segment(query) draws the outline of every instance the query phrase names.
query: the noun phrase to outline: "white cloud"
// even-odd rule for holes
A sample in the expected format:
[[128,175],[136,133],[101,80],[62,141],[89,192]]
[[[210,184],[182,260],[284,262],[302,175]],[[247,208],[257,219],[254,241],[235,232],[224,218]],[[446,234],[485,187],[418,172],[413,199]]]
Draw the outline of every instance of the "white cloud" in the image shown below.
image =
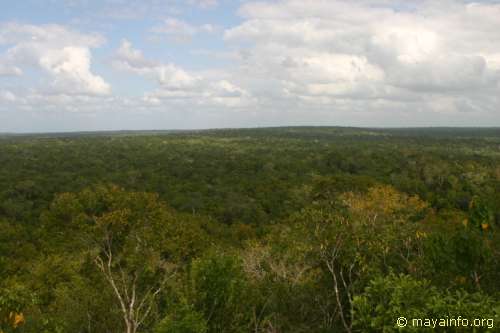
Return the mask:
[[153,32],[160,34],[164,34],[173,39],[180,41],[188,40],[192,38],[198,31],[197,27],[194,26],[182,20],[170,17],[164,20],[163,24],[152,29]]
[[22,75],[22,71],[20,68],[10,64],[7,61],[0,59],[0,76],[18,76]]
[[53,77],[52,87],[59,92],[63,92],[67,94],[80,94],[103,95],[110,93],[110,86],[99,76],[92,74],[90,70],[90,65],[91,57],[89,49],[84,47],[67,46],[59,50],[44,50],[40,53],[40,58],[38,64],[48,73]]
[[173,103],[177,105],[191,106],[196,105],[220,105],[230,107],[239,107],[250,104],[252,100],[250,93],[225,79],[221,78],[212,78],[202,74],[188,71],[172,63],[163,63],[146,59],[141,51],[133,48],[132,44],[128,40],[123,40],[117,51],[112,63],[115,69],[137,74],[156,81],[159,85],[157,89],[145,94],[143,100],[152,105],[163,105],[166,103]]
[[0,90],[0,101],[7,103],[12,103],[16,101],[17,99],[15,95],[11,92],[7,90]]
[[284,105],[292,105],[307,112],[309,106],[320,105],[330,108],[334,113],[362,108],[379,112],[376,101],[394,102],[407,101],[402,107],[417,112],[424,110],[432,112],[474,110],[498,110],[498,99],[487,97],[493,94],[500,94],[499,54],[500,50],[500,8],[498,4],[422,1],[401,2],[395,1],[354,1],[320,0],[311,1],[281,0],[273,2],[247,2],[241,8],[242,23],[225,31],[224,39],[245,50],[239,71],[249,86],[243,86],[265,101],[267,96],[256,94],[260,85],[273,85],[266,89],[274,101],[290,101]]
[[42,71],[48,75],[50,79],[49,87],[43,87],[48,93],[74,95],[106,95],[110,93],[111,87],[103,78],[91,72],[91,65],[92,55],[90,50],[103,44],[104,40],[100,35],[83,34],[58,25],[42,25],[38,26],[13,23],[7,23],[0,26],[0,44],[5,44],[8,48],[4,55],[0,56],[0,70],[5,67],[10,68],[14,74],[20,75],[23,67],[35,68]]
[[28,44],[33,43],[43,45],[53,46],[51,47],[70,45],[83,45],[92,48],[101,46],[106,41],[103,37],[97,34],[81,33],[56,24],[38,25],[23,24],[12,22],[2,24],[0,31],[0,44],[14,44],[23,43]]
[[217,29],[214,25],[208,24],[204,24],[199,26],[191,24],[183,20],[174,17],[170,17],[165,19],[162,24],[153,28],[151,32],[161,35],[165,35],[170,39],[176,41],[182,42],[189,41],[196,35],[202,33],[214,33]]
[[165,64],[146,59],[141,51],[134,49],[129,41],[123,40],[118,50],[117,51],[112,63],[116,69],[126,71],[147,77],[151,79],[155,79],[160,85],[167,89],[178,89],[195,87],[200,79],[200,78],[187,72],[181,68],[171,63]]
[[160,19],[168,15],[176,15],[183,12],[188,12],[194,9],[210,9],[215,7],[219,4],[217,0],[90,0],[45,0],[57,7],[63,6],[65,11],[77,15],[73,15],[86,20],[90,20],[95,23],[96,19],[119,20],[136,20],[148,18]]
[[[0,24],[0,108],[10,114],[16,110],[58,115],[62,112],[91,115],[106,122],[115,111],[117,124],[145,124],[150,119],[174,117],[175,121],[158,127],[191,127],[303,124],[378,125],[499,125],[500,118],[500,4],[489,1],[473,3],[460,0],[433,1],[429,0],[296,0],[240,1],[240,23],[223,31],[224,43],[210,44],[201,38],[218,31],[230,21],[223,20],[203,25],[181,20],[178,16],[191,9],[215,7],[219,2],[212,0],[107,0],[100,2],[72,0],[66,9],[82,20],[106,25],[110,39],[118,32],[126,34],[129,24],[133,24],[135,34],[147,35],[153,33],[156,39],[193,42],[181,46],[163,42],[141,45],[142,52],[125,39],[112,56],[111,66],[122,74],[106,71],[106,81],[96,65],[94,50],[106,44],[103,36],[54,24],[36,25],[13,23]],[[130,81],[116,83],[118,91],[139,92],[139,97],[113,95],[108,80],[126,80],[126,72]],[[150,25],[110,20],[112,16],[122,19],[148,19],[161,23],[150,31]],[[147,49],[158,55],[169,54],[170,60],[150,58]],[[148,127],[157,127],[157,123],[151,120]],[[196,11],[195,18],[207,12]],[[94,28],[100,25],[79,24]],[[202,60],[194,65],[195,56]],[[219,38],[215,33],[209,41]],[[136,80],[137,75],[147,80]]]

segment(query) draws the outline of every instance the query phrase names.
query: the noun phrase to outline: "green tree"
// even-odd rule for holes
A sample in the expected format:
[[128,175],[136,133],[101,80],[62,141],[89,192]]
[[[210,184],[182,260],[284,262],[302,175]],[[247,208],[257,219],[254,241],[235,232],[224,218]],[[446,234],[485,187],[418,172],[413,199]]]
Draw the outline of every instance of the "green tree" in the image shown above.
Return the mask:
[[163,291],[169,278],[173,275],[180,260],[189,255],[194,249],[189,247],[191,241],[188,237],[195,237],[199,247],[202,237],[202,232],[196,224],[190,225],[179,225],[183,219],[157,199],[157,195],[142,192],[128,192],[116,187],[98,187],[92,190],[85,190],[77,194],[63,194],[56,198],[50,209],[44,216],[44,222],[48,232],[53,231],[58,234],[62,244],[79,250],[82,256],[91,260],[106,282],[107,288],[113,294],[121,312],[126,333],[134,333],[145,324],[156,306],[159,294]]
[[208,326],[208,332],[212,333],[219,332],[244,332],[248,330],[249,310],[248,297],[248,283],[243,270],[241,260],[234,255],[213,253],[194,261],[190,272],[191,278],[191,286],[190,299],[196,311],[203,314]]
[[[397,326],[396,320],[401,317],[407,318],[410,323],[413,318],[419,319],[432,318],[436,319],[447,318],[456,318],[460,316],[469,320],[476,318],[490,319],[489,325],[474,328],[474,332],[485,332],[492,328],[492,324],[500,319],[500,303],[482,293],[475,293],[471,294],[464,291],[456,292],[442,291],[433,286],[426,280],[418,280],[408,275],[396,275],[392,274],[373,278],[365,289],[363,293],[354,297],[353,305],[354,317],[354,329],[365,332],[398,332],[403,330]],[[469,332],[471,327],[446,327],[428,328],[409,325],[403,329],[409,332],[431,331],[446,332]]]

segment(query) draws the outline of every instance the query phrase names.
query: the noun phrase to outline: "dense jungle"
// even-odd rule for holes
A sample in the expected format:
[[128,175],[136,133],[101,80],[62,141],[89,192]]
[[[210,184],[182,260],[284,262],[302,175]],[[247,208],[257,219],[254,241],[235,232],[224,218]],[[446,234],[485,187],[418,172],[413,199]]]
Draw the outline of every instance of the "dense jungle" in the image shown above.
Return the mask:
[[[500,332],[500,129],[444,128],[384,129],[320,127],[272,128],[186,131],[116,132],[0,135],[0,332],[61,333],[151,332],[155,333],[318,332]],[[412,319],[468,318],[468,325],[442,326],[412,326]],[[408,325],[402,328],[396,320],[407,317]]]

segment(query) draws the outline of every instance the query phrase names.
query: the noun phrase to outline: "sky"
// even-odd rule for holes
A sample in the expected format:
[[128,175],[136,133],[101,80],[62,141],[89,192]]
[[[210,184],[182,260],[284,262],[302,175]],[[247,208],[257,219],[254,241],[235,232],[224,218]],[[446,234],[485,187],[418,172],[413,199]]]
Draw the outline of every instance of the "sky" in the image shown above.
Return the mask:
[[375,127],[463,126],[500,126],[500,1],[431,0],[128,0],[18,0],[0,2],[0,132],[38,132],[173,129],[317,125]]

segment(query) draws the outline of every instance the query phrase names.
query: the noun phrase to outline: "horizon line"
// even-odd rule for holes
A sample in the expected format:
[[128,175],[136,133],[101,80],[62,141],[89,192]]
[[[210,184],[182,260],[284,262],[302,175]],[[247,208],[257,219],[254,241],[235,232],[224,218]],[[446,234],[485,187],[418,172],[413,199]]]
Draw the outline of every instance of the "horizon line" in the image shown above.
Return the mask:
[[0,136],[11,136],[34,135],[67,134],[88,134],[111,133],[115,133],[126,132],[130,133],[153,132],[186,132],[209,131],[236,130],[269,129],[302,128],[326,128],[349,129],[374,130],[391,130],[406,129],[410,130],[415,129],[455,129],[459,130],[468,129],[476,129],[480,130],[489,129],[500,129],[500,126],[352,126],[330,125],[285,125],[281,126],[264,126],[242,127],[224,127],[202,128],[193,128],[181,129],[177,128],[165,129],[110,129],[88,130],[71,130],[39,131],[12,131],[4,132],[0,131]]

